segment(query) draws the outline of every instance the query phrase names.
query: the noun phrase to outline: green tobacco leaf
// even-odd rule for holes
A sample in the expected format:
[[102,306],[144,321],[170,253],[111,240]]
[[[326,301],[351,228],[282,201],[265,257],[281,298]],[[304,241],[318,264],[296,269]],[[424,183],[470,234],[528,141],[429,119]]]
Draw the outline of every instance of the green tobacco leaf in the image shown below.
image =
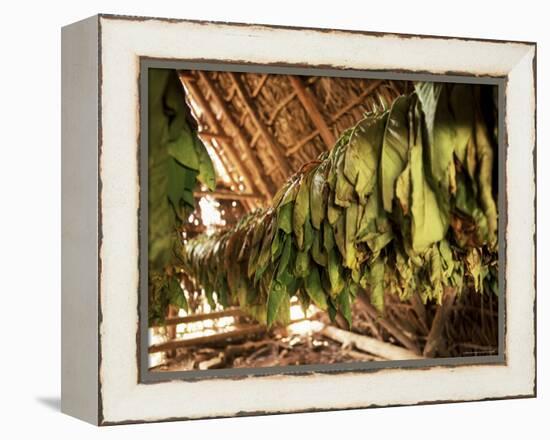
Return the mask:
[[336,205],[329,199],[329,201],[327,207],[327,219],[329,223],[329,224],[334,225],[342,215],[342,208]]
[[346,255],[346,243],[345,226],[346,222],[343,216],[338,219],[338,220],[333,226],[334,235],[334,239],[341,256],[345,259]]
[[286,236],[287,235],[282,232],[276,232],[273,239],[273,240],[271,244],[271,260],[274,261],[278,259],[281,254],[283,250],[284,242]]
[[429,163],[429,169],[427,170],[436,183],[440,182],[445,176],[455,148],[456,129],[455,129],[454,118],[449,109],[448,91],[445,84],[437,83],[429,83],[424,82],[415,84],[415,88],[422,106],[427,134],[427,143],[426,148],[428,153]]
[[399,201],[402,210],[405,215],[409,214],[411,202],[411,186],[410,167],[410,163],[407,163],[406,167],[397,179],[396,186],[396,196]]
[[[440,300],[444,287],[453,285],[458,292],[491,291],[498,289],[498,250],[490,239],[497,213],[490,203],[497,195],[497,189],[492,187],[492,167],[496,157],[490,102],[479,103],[480,95],[476,94],[470,113],[478,111],[480,131],[472,135],[466,126],[456,126],[452,157],[444,171],[437,154],[441,145],[432,143],[426,121],[432,119],[434,138],[439,134],[442,108],[450,113],[454,121],[467,121],[468,97],[462,98],[453,86],[445,85],[436,97],[432,88],[432,102],[423,98],[424,115],[416,94],[409,95],[407,108],[399,108],[404,99],[399,99],[388,115],[368,116],[340,138],[332,151],[319,156],[319,164],[305,166],[281,187],[271,205],[248,214],[227,230],[178,241],[177,256],[188,276],[191,283],[187,290],[203,289],[208,299],[216,292],[215,302],[227,306],[239,306],[261,322],[288,322],[291,297],[296,297],[304,308],[313,303],[327,310],[333,320],[337,310],[351,323],[351,308],[359,285],[369,290],[372,304],[382,313],[386,293],[405,301],[418,294],[423,301]],[[173,195],[184,211],[189,204],[196,178],[177,162],[184,171],[188,182]],[[150,307],[155,319],[165,317],[166,296],[151,288],[156,305]],[[459,157],[466,144],[463,163]]]
[[309,178],[305,176],[302,176],[294,205],[293,216],[293,229],[296,239],[296,243],[299,249],[302,250],[304,246],[304,224],[309,214],[310,209],[309,202],[309,193],[310,189],[309,184]]
[[345,282],[342,276],[342,266],[336,250],[333,248],[328,251],[328,264],[327,262],[328,273],[331,289],[331,293],[335,295],[339,294],[345,286]]
[[279,261],[278,270],[277,268],[278,274],[283,273],[287,269],[292,253],[292,241],[289,235],[285,235],[284,243],[283,246],[283,250]]
[[282,230],[287,234],[292,234],[292,221],[293,203],[289,202],[279,208],[277,215],[277,222],[278,228]]
[[355,245],[356,241],[357,228],[358,204],[353,204],[346,210],[345,227],[345,256],[344,265],[351,269],[358,269],[357,253]]
[[394,103],[391,108],[386,125],[383,141],[380,168],[381,189],[384,209],[388,212],[392,212],[392,204],[394,196],[396,180],[403,171],[407,163],[409,143],[408,132],[408,123],[407,116],[411,99],[407,97],[399,97]]
[[278,208],[286,193],[290,187],[292,185],[293,181],[287,181],[276,193],[273,198],[272,202],[272,206],[274,209]]
[[266,228],[266,232],[263,238],[258,259],[257,263],[257,267],[256,271],[254,275],[254,283],[257,283],[268,267],[271,257],[271,247],[273,238],[276,232],[276,226],[274,221],[272,220],[270,224]]
[[477,150],[478,171],[479,195],[485,216],[487,220],[488,232],[488,242],[492,245],[496,242],[497,238],[498,220],[497,207],[492,192],[493,164],[493,149],[490,142],[486,127],[479,116],[476,122],[475,135]]
[[314,238],[315,236],[319,235],[319,232],[313,229],[309,216],[306,219],[304,226],[304,250],[308,252],[311,248],[313,244]]
[[332,227],[328,221],[323,222],[323,245],[326,250],[329,251],[334,247],[334,232]]
[[338,303],[339,309],[342,314],[346,320],[350,329],[351,329],[352,325],[352,315],[351,302],[350,293],[348,288],[344,288],[338,297]]
[[360,202],[372,192],[377,176],[378,163],[387,115],[385,113],[383,116],[374,118],[370,120],[365,120],[356,126],[351,136],[345,157],[344,172],[347,179],[355,186],[355,190],[359,198]]
[[275,280],[272,284],[269,293],[267,303],[267,326],[270,327],[275,321],[282,303],[287,295],[286,286],[279,281]]
[[296,253],[295,271],[295,275],[300,278],[305,278],[308,274],[310,266],[310,259],[308,251],[300,251]]
[[311,222],[314,228],[319,230],[326,214],[326,194],[325,187],[326,183],[325,174],[325,166],[319,166],[314,172],[312,178],[310,188],[310,204]]
[[455,117],[454,125],[455,133],[455,144],[454,151],[456,156],[461,163],[465,163],[467,146],[470,140],[473,136],[474,118],[474,113],[472,110],[474,107],[473,89],[471,85],[463,84],[453,84],[449,99],[450,108]]
[[197,179],[202,183],[207,186],[208,189],[212,191],[216,189],[216,178],[214,166],[206,148],[202,142],[195,136],[195,148],[197,152],[199,159],[199,173]]
[[174,211],[180,219],[184,218],[185,213],[181,208],[186,197],[185,193],[188,189],[186,185],[186,181],[189,175],[197,172],[186,168],[177,163],[172,157],[167,160],[167,195],[168,199],[171,204]]
[[[194,145],[199,142],[194,121],[191,116],[191,112],[185,100],[185,93],[176,72],[170,69],[149,69],[148,76],[148,150],[148,172],[149,252],[148,254],[150,268],[163,272],[166,266],[175,264],[173,250],[177,243],[176,227],[194,208],[194,199],[193,194],[200,167]],[[208,179],[205,171],[205,183],[212,187],[213,171]],[[210,159],[206,157],[202,160],[205,162]]]
[[337,167],[336,178],[336,182],[334,196],[334,201],[335,205],[342,207],[349,207],[352,201],[354,194],[354,185],[350,182],[346,176],[343,171],[344,167],[344,158],[351,153],[350,152],[349,148],[345,155],[341,155],[336,166]]
[[212,287],[209,285],[205,285],[204,287],[205,291],[205,295],[207,299],[207,301],[212,310],[215,310],[216,308],[216,303],[214,299],[213,292],[214,294]]
[[447,240],[442,240],[439,244],[439,251],[442,259],[442,263],[444,272],[444,275],[447,279],[451,277],[454,269],[455,264],[451,248]]
[[423,149],[421,137],[421,133],[417,130],[416,134],[411,134],[414,138],[414,143],[411,147],[410,159],[411,175],[412,199],[411,214],[412,212],[412,242],[414,250],[418,252],[422,251],[428,248],[431,244],[443,239],[448,227],[448,215],[440,204],[435,192],[426,178],[423,160]]
[[375,308],[381,312],[384,310],[384,280],[385,264],[382,258],[378,256],[372,263],[370,267],[370,271],[369,282],[371,290],[370,295],[370,300],[372,304]]
[[167,148],[168,154],[184,166],[198,171],[200,168],[200,164],[198,155],[195,149],[194,142],[192,135],[184,131],[181,132],[186,134],[183,138],[178,138],[168,143]]
[[324,290],[322,286],[320,277],[318,269],[314,266],[310,271],[305,281],[305,289],[307,293],[313,302],[316,306],[323,310],[327,310],[327,304]]
[[173,276],[168,283],[167,287],[169,292],[170,303],[178,307],[184,309],[187,313],[188,309],[188,303],[180,284],[178,280]]
[[320,233],[315,233],[312,245],[310,252],[313,259],[317,264],[323,267],[327,266],[327,255],[321,243],[321,237]]

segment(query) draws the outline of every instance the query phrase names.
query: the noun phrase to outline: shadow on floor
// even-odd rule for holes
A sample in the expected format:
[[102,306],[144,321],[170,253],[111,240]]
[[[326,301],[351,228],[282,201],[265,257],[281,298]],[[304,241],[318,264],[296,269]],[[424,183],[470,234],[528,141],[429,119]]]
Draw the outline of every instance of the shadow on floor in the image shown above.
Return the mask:
[[37,397],[36,400],[38,402],[52,411],[59,412],[61,411],[61,401],[60,397],[56,396],[54,397]]

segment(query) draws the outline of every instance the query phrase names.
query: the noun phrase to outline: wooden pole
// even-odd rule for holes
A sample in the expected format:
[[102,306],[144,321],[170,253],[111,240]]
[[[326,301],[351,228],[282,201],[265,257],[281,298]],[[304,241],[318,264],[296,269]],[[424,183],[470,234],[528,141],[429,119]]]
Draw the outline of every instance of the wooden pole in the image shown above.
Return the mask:
[[315,98],[311,92],[307,89],[300,78],[296,76],[289,76],[290,81],[298,97],[318,131],[327,147],[327,150],[332,148],[334,146],[336,139],[320,112]]
[[254,180],[259,190],[271,201],[272,194],[265,183],[262,177],[262,167],[259,161],[256,157],[241,129],[234,120],[232,115],[228,110],[223,99],[215,88],[209,77],[203,72],[199,70],[199,75],[208,90],[211,97],[215,103],[220,109],[226,121],[238,138],[246,153],[250,166],[254,173],[256,178]]
[[247,94],[241,79],[234,72],[228,72],[228,74],[232,80],[238,94],[243,102],[247,112],[251,118],[264,139],[268,144],[271,152],[286,177],[291,176],[292,172],[285,156],[262,120],[259,116],[251,100]]

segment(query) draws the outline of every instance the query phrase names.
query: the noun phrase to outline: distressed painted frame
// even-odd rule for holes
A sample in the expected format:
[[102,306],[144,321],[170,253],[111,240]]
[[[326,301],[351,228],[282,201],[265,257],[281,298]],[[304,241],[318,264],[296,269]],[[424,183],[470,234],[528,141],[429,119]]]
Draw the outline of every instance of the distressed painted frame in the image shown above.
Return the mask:
[[[99,425],[274,413],[278,413],[536,396],[535,273],[535,171],[536,45],[529,43],[249,25],[101,15],[64,27],[62,35],[63,114],[62,139],[62,290],[62,411]],[[508,213],[505,232],[506,248],[506,362],[497,364],[415,367],[300,375],[280,374],[250,376],[245,379],[209,378],[142,384],[139,361],[139,312],[140,106],[139,78],[142,59],[303,67],[436,75],[471,76],[503,80],[504,88],[506,198]]]

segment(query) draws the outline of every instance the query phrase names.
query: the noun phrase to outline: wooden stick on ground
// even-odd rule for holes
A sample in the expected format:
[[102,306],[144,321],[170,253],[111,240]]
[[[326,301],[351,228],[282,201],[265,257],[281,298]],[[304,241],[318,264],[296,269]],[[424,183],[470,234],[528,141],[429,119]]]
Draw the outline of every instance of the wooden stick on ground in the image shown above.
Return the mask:
[[357,297],[359,306],[369,314],[374,321],[378,323],[389,333],[409,350],[418,355],[421,353],[416,343],[412,340],[391,322],[380,315],[379,313],[370,303],[363,292],[359,292]]
[[223,365],[225,360],[224,358],[224,354],[223,353],[219,353],[218,355],[210,359],[200,362],[198,365],[199,370],[206,370],[219,367]]
[[431,327],[423,353],[425,357],[433,357],[437,352],[443,342],[443,332],[448,317],[453,305],[457,293],[455,288],[450,288],[445,288],[443,296],[442,303],[437,310]]
[[266,327],[263,325],[251,325],[239,329],[215,334],[193,338],[177,340],[173,340],[153,345],[149,347],[149,353],[153,353],[165,351],[173,349],[198,345],[222,342],[230,340],[242,338],[250,335],[262,333],[266,331]]
[[329,338],[339,342],[345,345],[351,345],[360,350],[374,355],[387,360],[402,360],[421,359],[422,357],[410,350],[381,341],[371,337],[357,334],[328,325],[320,333]]

